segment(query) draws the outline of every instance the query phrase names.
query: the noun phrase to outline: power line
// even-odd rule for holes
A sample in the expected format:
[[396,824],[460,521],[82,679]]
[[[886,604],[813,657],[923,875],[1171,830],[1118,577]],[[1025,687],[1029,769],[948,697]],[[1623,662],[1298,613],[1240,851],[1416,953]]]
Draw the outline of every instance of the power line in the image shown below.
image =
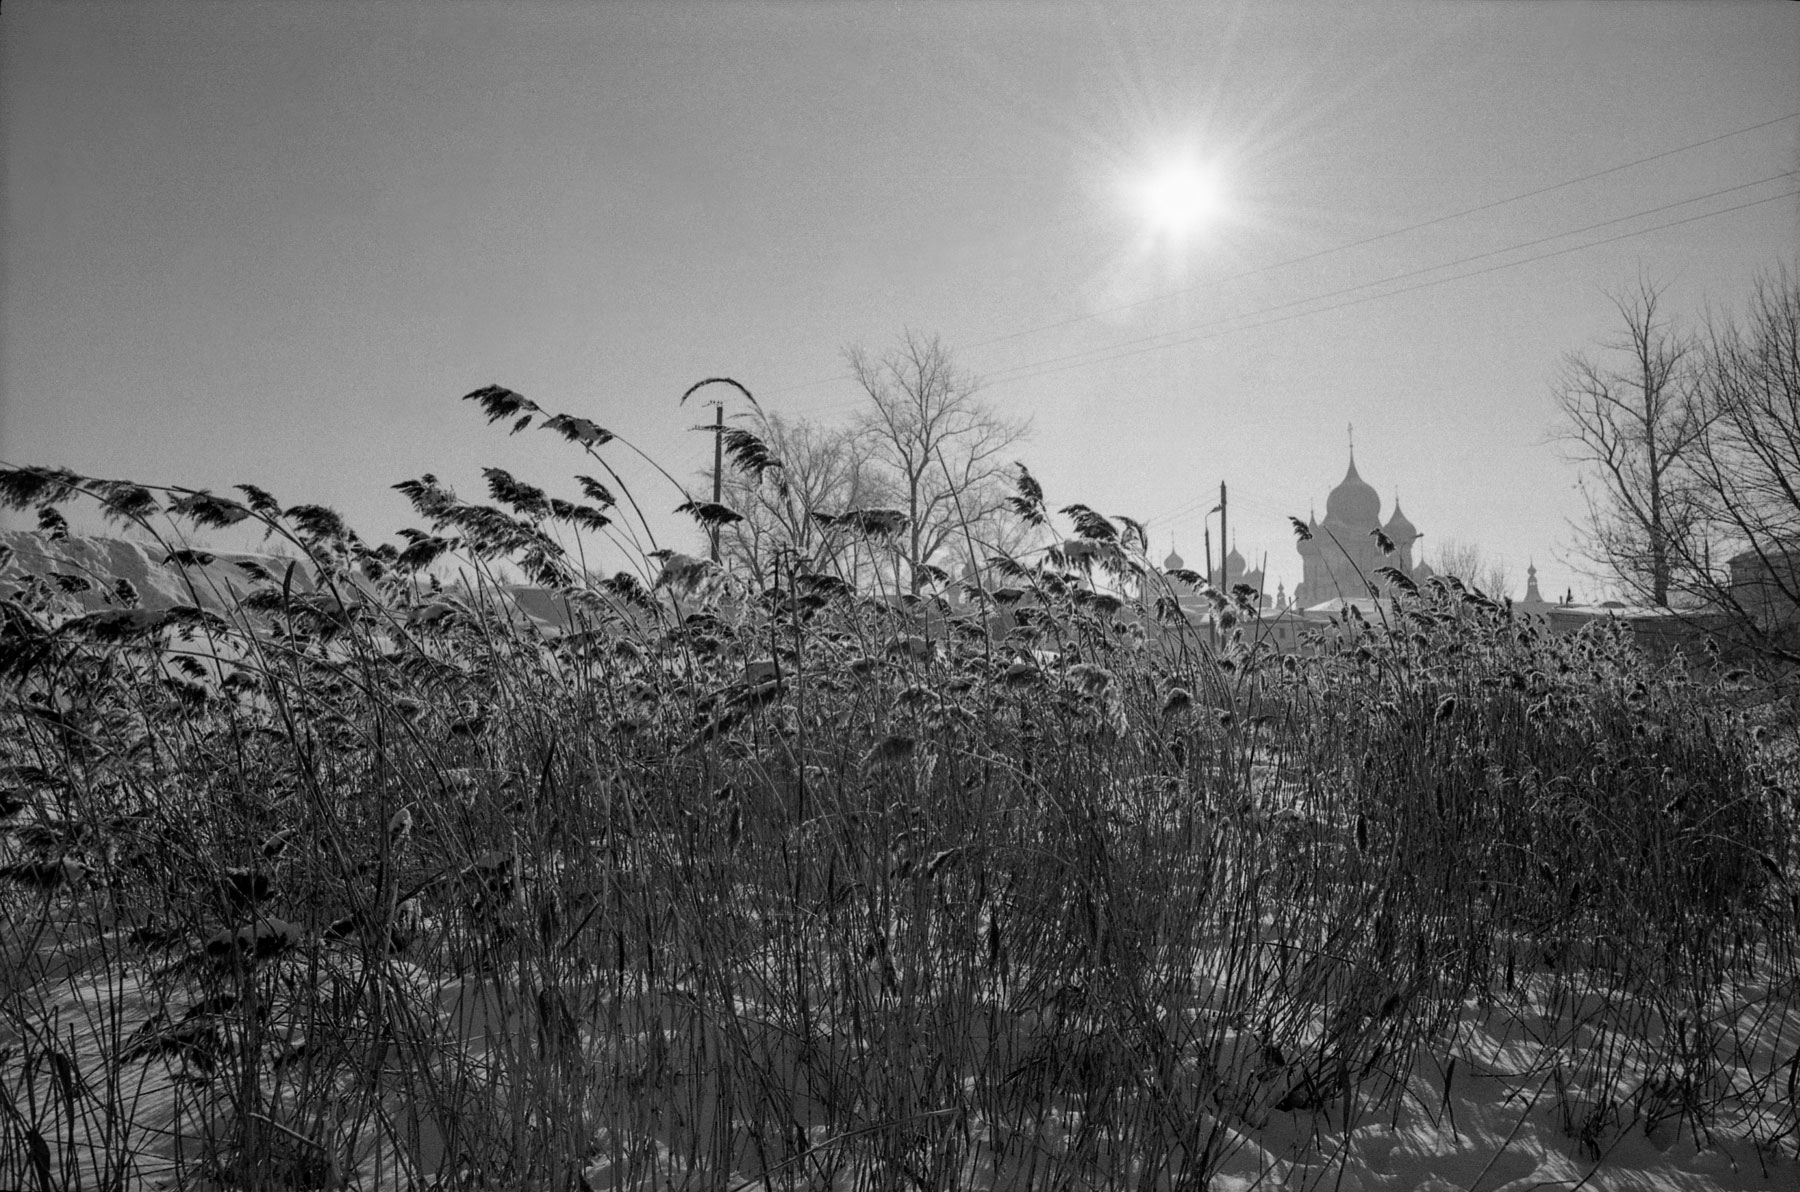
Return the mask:
[[1347,251],[1542,195],[1775,125],[1800,116],[1800,112],[1795,112],[1580,176],[1415,223],[1348,243],[1333,246],[1259,267],[1044,325],[1010,333],[967,345],[971,350],[1125,311],[1144,305],[1178,297],[1209,287],[1249,278],[1337,253]]
[[[1146,526],[1154,527],[1167,525],[1171,521],[1190,516],[1209,501],[1215,501],[1214,496],[1210,492],[1197,498],[1181,502],[1170,508],[1141,519]],[[1251,512],[1270,517],[1285,517],[1274,506],[1253,496],[1233,496],[1233,504],[1246,506]]]
[[[1325,248],[1220,278],[1119,305],[1020,330],[965,346],[969,351],[1034,334],[1054,330],[1180,296],[1202,288],[1245,279],[1428,228],[1620,172],[1760,130],[1800,117],[1800,111],[1790,113],[1575,177],[1350,242]],[[848,373],[768,391],[764,396],[774,396],[853,379]]]
[[[1143,519],[1146,526],[1167,528],[1192,517],[1213,497],[1209,494],[1180,504],[1172,508]],[[1285,518],[1287,514],[1280,512],[1271,504],[1253,497],[1233,495],[1233,503],[1247,508],[1250,513],[1269,518]]]
[[[1007,375],[1116,351],[1120,349],[1145,344],[1161,347],[1193,342],[1191,338],[1176,339],[1167,344],[1156,343],[1172,336],[1214,327],[1352,293],[1510,253],[1697,203],[1775,181],[1792,179],[1792,172],[1783,172],[1767,177],[1535,239],[1395,274],[1382,278],[1261,308],[1244,314],[1229,315],[1191,325],[1178,331],[1168,331],[997,370],[985,378],[988,384],[999,384],[1022,378]],[[1636,235],[1675,225],[1664,224],[1625,234]],[[1611,240],[1600,240],[1581,247],[1591,247]],[[1741,208],[1728,208],[1710,214],[1721,214]],[[1124,356],[1108,355],[1104,359],[1118,359]],[[1030,376],[1047,375],[1042,372],[1030,372]],[[1459,276],[1476,276],[1484,270]],[[1545,257],[1533,257],[1525,260],[1537,260]]]
[[[1544,260],[1646,234],[1749,209],[1784,199],[1800,196],[1800,190],[1794,190],[1737,205],[1662,223],[1573,246],[1465,272],[1448,277],[1435,279],[1308,310],[1297,311],[1243,326],[1226,328],[1206,334],[1192,335],[1162,343],[1151,343],[1146,346],[1090,359],[1078,359],[1071,363],[1058,363],[1069,358],[1058,358],[1040,363],[1057,365],[1032,372],[1025,372],[989,380],[987,384],[996,385],[1031,379],[1091,365],[1108,363],[1148,353],[1208,340],[1239,332],[1257,329],[1312,315],[1325,313],[1381,299],[1395,297],[1408,293]],[[1205,327],[1271,312],[1378,285],[1382,285],[1403,278],[1452,266],[1440,265],[1329,293],[1301,299],[1207,324],[1195,325]],[[1465,259],[1462,263],[1503,252],[1516,251],[1521,245]],[[1604,222],[1614,223],[1652,213],[1640,212],[1635,215]],[[1543,243],[1547,240],[1560,239],[1560,235],[1530,243]],[[1020,365],[1019,369],[1034,368],[1037,365]],[[1561,235],[1572,235],[1580,232],[1570,232]],[[1096,349],[1093,351],[1107,351],[1112,349]],[[1684,202],[1669,206],[1682,206]]]
[[1146,525],[1156,525],[1188,517],[1199,510],[1211,496],[1203,496],[1180,503],[1174,507],[1152,515],[1144,519]]
[[[1792,177],[1792,172],[1785,172],[1543,237],[1345,287],[1191,325],[1186,328],[1016,365],[985,376],[984,381],[990,386],[1028,380],[1270,326],[1306,316],[1325,313],[1563,255],[1739,211],[1800,194],[1788,192],[1634,230],[1572,246],[1322,306],[1312,304],[1506,254]],[[806,413],[817,415],[855,406],[855,401],[814,408]],[[1292,312],[1238,326],[1228,325],[1281,311]]]

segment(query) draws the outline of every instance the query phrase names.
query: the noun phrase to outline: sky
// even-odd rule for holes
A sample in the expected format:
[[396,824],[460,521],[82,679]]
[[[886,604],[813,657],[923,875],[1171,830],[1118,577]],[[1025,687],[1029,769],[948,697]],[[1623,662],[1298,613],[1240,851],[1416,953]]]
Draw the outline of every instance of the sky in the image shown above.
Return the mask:
[[[472,498],[491,464],[571,498],[587,461],[555,435],[490,428],[461,395],[492,382],[611,429],[684,478],[711,463],[689,384],[728,374],[781,415],[842,421],[861,409],[844,349],[887,349],[907,330],[940,337],[999,412],[1034,426],[1019,452],[1051,498],[1148,521],[1154,550],[1199,560],[1207,514],[1226,482],[1236,546],[1290,589],[1301,573],[1287,516],[1319,511],[1345,470],[1351,430],[1359,472],[1423,531],[1422,553],[1464,541],[1521,576],[1535,562],[1543,594],[1599,598],[1569,531],[1584,509],[1575,469],[1556,447],[1554,385],[1565,353],[1600,351],[1620,327],[1610,294],[1649,280],[1678,321],[1730,317],[1759,276],[1800,256],[1800,5],[1769,3],[730,3],[8,3],[0,14],[0,461],[221,491],[250,481],[286,502],[331,504],[375,541],[416,520],[392,484],[430,471]],[[1132,187],[1184,155],[1208,163],[1223,193],[1213,219],[1181,236],[1147,222]],[[615,445],[616,467],[679,546],[678,492]]]

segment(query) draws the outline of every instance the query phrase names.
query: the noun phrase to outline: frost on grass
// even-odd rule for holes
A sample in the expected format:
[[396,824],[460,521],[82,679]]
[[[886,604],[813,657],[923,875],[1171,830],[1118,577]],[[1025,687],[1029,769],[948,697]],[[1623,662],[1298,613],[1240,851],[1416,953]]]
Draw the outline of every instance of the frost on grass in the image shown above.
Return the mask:
[[[293,543],[294,565],[231,566],[247,586],[185,618],[137,618],[144,593],[89,573],[106,554],[46,540],[28,570],[9,558],[0,633],[0,1187],[1106,1188],[1764,1188],[1793,1183],[1800,1028],[1794,726],[1754,682],[1705,660],[1652,660],[1600,629],[1568,637],[1431,584],[1280,659],[1248,607],[1220,642],[1102,585],[1126,554],[1014,558],[965,602],[792,567],[777,590],[750,592],[727,570],[660,584],[674,553],[600,580],[570,569],[579,552],[550,538],[558,497],[507,476],[513,512],[467,505],[433,479],[407,551],[369,547],[314,507],[242,506]],[[481,568],[525,559],[562,582],[527,597]],[[220,563],[187,549],[167,566],[187,587]],[[445,584],[429,570],[460,549],[473,579]]]

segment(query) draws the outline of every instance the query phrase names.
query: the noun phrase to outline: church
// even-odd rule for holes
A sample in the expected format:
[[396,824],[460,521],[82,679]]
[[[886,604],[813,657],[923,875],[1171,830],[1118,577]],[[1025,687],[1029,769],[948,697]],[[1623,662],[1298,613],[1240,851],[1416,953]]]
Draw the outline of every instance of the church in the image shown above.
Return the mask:
[[[1292,595],[1293,604],[1305,609],[1336,599],[1368,598],[1370,583],[1380,584],[1375,569],[1390,565],[1421,584],[1434,573],[1422,558],[1415,560],[1414,547],[1422,535],[1396,503],[1391,515],[1383,523],[1379,493],[1358,475],[1352,446],[1347,474],[1327,497],[1325,517],[1321,521],[1314,512],[1307,525],[1312,537],[1298,541],[1304,576]],[[1374,531],[1377,527],[1393,543],[1394,553],[1385,555]]]
[[[1220,567],[1215,564],[1207,578],[1219,591],[1228,592],[1241,583],[1260,593],[1260,607],[1266,611],[1302,610],[1337,600],[1368,600],[1370,582],[1382,585],[1374,571],[1382,566],[1393,566],[1420,584],[1435,572],[1413,553],[1422,535],[1396,504],[1391,516],[1382,521],[1380,495],[1357,473],[1352,446],[1348,470],[1342,482],[1328,494],[1325,519],[1313,515],[1307,524],[1312,537],[1297,543],[1303,566],[1303,578],[1290,595],[1281,585],[1273,595],[1265,590],[1266,575],[1261,568],[1253,568],[1233,544]],[[1181,603],[1195,612],[1204,612],[1208,606],[1197,594],[1183,594]],[[1373,531],[1377,527],[1394,543],[1394,554],[1384,554]],[[1173,550],[1163,562],[1165,572],[1187,565]]]

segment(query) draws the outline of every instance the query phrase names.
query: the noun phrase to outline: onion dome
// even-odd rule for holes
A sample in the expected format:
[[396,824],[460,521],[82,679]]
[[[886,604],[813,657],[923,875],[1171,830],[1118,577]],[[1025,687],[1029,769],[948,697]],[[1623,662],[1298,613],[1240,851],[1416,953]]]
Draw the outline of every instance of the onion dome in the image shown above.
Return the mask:
[[1228,570],[1242,571],[1246,562],[1234,544],[1228,553],[1226,561]]
[[1320,526],[1315,509],[1309,511],[1309,516],[1307,524],[1308,534],[1303,537],[1297,537],[1296,548],[1298,553],[1303,557],[1310,557],[1318,553],[1319,547],[1318,533]]
[[1256,569],[1251,569],[1244,572],[1241,578],[1241,583],[1254,591],[1254,599],[1260,607],[1269,607],[1270,597],[1265,593],[1264,588],[1266,578],[1262,570]]
[[1394,511],[1383,531],[1399,545],[1406,545],[1420,536],[1419,531],[1402,512],[1397,497]]
[[1380,524],[1380,498],[1375,489],[1360,478],[1352,454],[1345,478],[1328,496],[1326,521],[1356,529],[1366,529]]
[[1185,560],[1172,548],[1170,553],[1163,562],[1164,569],[1170,571],[1185,568]]

